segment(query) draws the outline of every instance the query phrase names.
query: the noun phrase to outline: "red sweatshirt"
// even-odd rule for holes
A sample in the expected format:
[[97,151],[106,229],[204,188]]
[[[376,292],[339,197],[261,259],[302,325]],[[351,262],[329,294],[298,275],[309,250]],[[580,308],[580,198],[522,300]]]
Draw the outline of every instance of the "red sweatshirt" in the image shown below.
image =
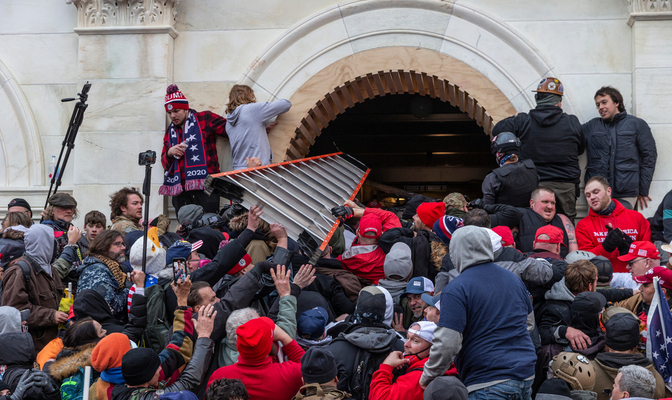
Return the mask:
[[590,209],[589,214],[578,223],[576,227],[576,233],[579,249],[592,252],[596,255],[600,255],[607,258],[611,261],[614,273],[627,273],[627,262],[618,260],[619,253],[617,249],[609,254],[601,245],[609,232],[605,226],[611,223],[613,228],[619,228],[634,241],[651,241],[651,232],[649,222],[644,218],[642,214],[636,211],[625,209],[619,201],[613,200],[617,204],[615,209],[609,216],[601,216]]
[[[398,377],[395,383],[393,379],[393,368],[386,364],[381,364],[379,370],[373,374],[369,396],[369,400],[423,400],[423,391],[420,386],[419,382],[427,357],[411,364],[405,374]],[[453,365],[444,375],[458,376],[456,367]]]
[[251,400],[265,400],[269,399],[286,400],[291,400],[303,385],[300,361],[305,352],[296,342],[296,340],[283,347],[283,351],[290,361],[281,363],[275,362],[271,356],[259,361],[246,361],[239,354],[239,361],[235,364],[217,369],[211,376],[208,382],[208,387],[216,380],[224,378],[231,379],[240,379],[246,388]]
[[[361,278],[373,281],[374,284],[378,284],[378,281],[385,278],[384,269],[384,264],[385,254],[377,244],[371,245],[359,245],[356,237],[351,247],[337,258],[342,262],[343,269],[351,272]],[[396,215],[388,211],[374,208],[365,208],[364,215],[374,214],[381,221],[382,229],[381,233],[393,228],[400,228],[401,226],[399,219]]]

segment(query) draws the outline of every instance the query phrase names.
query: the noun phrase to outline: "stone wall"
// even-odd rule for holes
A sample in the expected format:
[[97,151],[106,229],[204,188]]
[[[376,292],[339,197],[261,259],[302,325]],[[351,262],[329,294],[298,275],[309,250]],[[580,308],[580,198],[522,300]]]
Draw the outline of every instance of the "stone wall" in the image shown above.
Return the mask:
[[[615,0],[607,3],[570,0],[541,2],[481,0],[373,0],[336,2],[329,0],[259,0],[233,3],[214,0],[125,0],[114,2],[99,0],[34,0],[3,5],[0,15],[0,104],[8,113],[0,117],[0,162],[6,166],[0,177],[0,214],[11,197],[23,196],[40,209],[46,196],[48,159],[58,154],[74,103],[60,103],[61,98],[74,97],[88,79],[92,84],[88,109],[64,177],[62,190],[71,191],[80,202],[82,212],[97,208],[108,215],[107,196],[124,185],[140,186],[145,172],[137,164],[137,153],[151,148],[159,152],[167,120],[162,105],[166,85],[176,82],[195,109],[223,112],[230,86],[240,81],[253,85],[261,101],[278,97],[291,98],[321,71],[348,56],[385,47],[409,47],[445,54],[470,67],[502,92],[516,111],[527,111],[533,104],[531,90],[542,76],[556,76],[562,80],[567,94],[562,106],[583,122],[598,116],[592,99],[596,89],[609,83],[623,92],[627,110],[648,120],[658,142],[659,160],[651,191],[655,207],[672,185],[666,173],[672,121],[661,84],[672,75],[669,10],[659,7],[665,2],[646,0]],[[296,125],[282,122],[270,136],[276,160],[282,160]],[[167,210],[166,204],[155,192],[162,179],[162,168],[158,164],[153,173],[152,214]],[[223,171],[231,168],[229,144],[223,139],[218,144]],[[299,117],[308,110],[292,109]],[[376,58],[367,60],[375,68]],[[653,214],[652,206],[644,214]]]

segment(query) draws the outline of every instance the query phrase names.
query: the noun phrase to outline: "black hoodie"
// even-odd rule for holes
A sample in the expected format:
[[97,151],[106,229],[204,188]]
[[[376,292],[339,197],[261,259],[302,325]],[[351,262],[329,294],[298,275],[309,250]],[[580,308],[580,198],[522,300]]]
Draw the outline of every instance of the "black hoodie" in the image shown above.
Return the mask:
[[522,141],[521,158],[534,161],[540,181],[549,181],[579,183],[581,173],[578,156],[584,152],[586,144],[586,140],[579,122],[576,116],[564,113],[561,108],[553,105],[540,105],[526,113],[521,113],[503,120],[496,124],[492,131],[493,136],[503,132],[512,132]]
[[109,333],[121,333],[125,334],[133,341],[138,342],[142,336],[146,327],[147,322],[146,297],[142,295],[133,295],[131,307],[129,314],[129,321],[127,324],[114,318],[112,314],[109,306],[102,295],[95,290],[87,289],[78,294],[73,304],[73,311],[76,319],[78,320],[86,317],[90,317],[99,323]]

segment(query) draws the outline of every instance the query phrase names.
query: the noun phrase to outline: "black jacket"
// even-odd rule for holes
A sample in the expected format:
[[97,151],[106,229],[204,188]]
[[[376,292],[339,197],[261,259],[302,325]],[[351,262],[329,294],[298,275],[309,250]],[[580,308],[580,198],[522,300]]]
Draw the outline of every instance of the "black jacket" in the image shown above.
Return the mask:
[[591,120],[582,126],[587,142],[587,164],[584,179],[586,183],[592,176],[602,176],[608,179],[612,190],[612,197],[629,197],[648,194],[657,159],[657,153],[655,141],[648,125],[644,120],[628,114],[624,111],[615,115],[612,121],[608,122],[599,117]]
[[533,243],[536,235],[536,231],[543,226],[550,224],[562,230],[563,234],[563,242],[566,246],[561,246],[561,252],[560,256],[564,258],[568,253],[569,242],[566,230],[561,219],[557,213],[548,224],[543,218],[530,207],[522,208],[523,207],[517,209],[523,214],[518,227],[519,228],[518,233],[514,238],[516,243],[516,248],[525,253],[533,251]]
[[[672,219],[670,216],[672,213],[672,191],[669,191],[663,199],[654,215],[650,220],[651,230],[651,237],[652,241],[662,241],[669,244],[672,240]],[[665,214],[667,214],[668,218],[665,218]]]
[[516,207],[527,207],[529,203],[532,191],[538,187],[539,181],[539,177],[533,160],[526,159],[518,162],[506,164],[501,167],[491,171],[485,178],[482,184],[483,200],[485,204],[507,204]]
[[[443,253],[447,252],[447,248],[433,231],[424,230],[420,231],[415,235],[413,231],[409,228],[393,228],[384,232],[379,239],[378,244],[383,251],[387,254],[395,243],[402,242],[406,244],[410,247],[412,254],[413,272],[411,277],[426,277],[433,281],[440,270],[443,257]],[[441,247],[445,247],[445,252],[441,251]]]
[[534,161],[539,177],[541,181],[549,181],[579,183],[581,173],[578,156],[585,151],[586,140],[579,122],[576,116],[564,113],[561,108],[553,105],[540,105],[526,113],[521,113],[498,122],[493,129],[492,136],[505,132],[511,132],[520,138],[522,144],[521,151],[521,159],[530,159]]
[[[14,392],[22,376],[25,371],[32,368],[36,358],[35,350],[31,336],[27,333],[16,332],[0,334],[0,339],[3,349],[0,353],[0,365],[6,365],[7,367],[2,379],[10,386],[10,391]],[[26,391],[22,400],[61,400],[60,392],[54,385],[54,390],[48,391],[44,391],[36,386],[34,386]]]
[[73,304],[73,312],[77,320],[87,317],[90,317],[99,323],[109,333],[122,333],[126,335],[135,342],[139,342],[146,328],[147,322],[147,298],[143,295],[133,295],[130,311],[128,314],[128,324],[114,318],[111,312],[108,304],[100,293],[91,289],[87,289],[77,295]]

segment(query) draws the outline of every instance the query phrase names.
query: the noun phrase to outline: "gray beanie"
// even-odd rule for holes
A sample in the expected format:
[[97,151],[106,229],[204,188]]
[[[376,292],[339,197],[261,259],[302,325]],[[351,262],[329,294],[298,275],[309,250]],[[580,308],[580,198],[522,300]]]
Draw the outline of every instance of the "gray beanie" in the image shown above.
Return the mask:
[[401,277],[396,280],[405,280],[411,273],[413,268],[411,256],[411,250],[409,246],[401,241],[393,245],[389,253],[385,256],[384,265],[384,272],[387,279],[391,279],[392,276],[396,276]]

